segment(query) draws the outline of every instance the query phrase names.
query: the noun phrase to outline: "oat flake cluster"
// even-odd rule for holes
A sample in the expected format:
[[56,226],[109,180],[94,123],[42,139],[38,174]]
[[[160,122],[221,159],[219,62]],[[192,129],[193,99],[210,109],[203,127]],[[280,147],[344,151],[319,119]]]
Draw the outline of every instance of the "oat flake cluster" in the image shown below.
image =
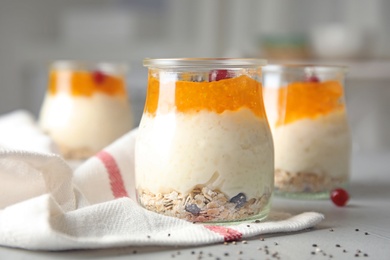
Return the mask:
[[244,193],[240,193],[230,199],[223,193],[217,190],[213,190],[205,186],[198,186],[186,195],[173,191],[169,193],[162,194],[162,193],[155,194],[143,189],[138,191],[138,199],[143,206],[149,210],[169,216],[177,217],[194,222],[230,221],[232,220],[249,218],[261,212],[268,204],[271,194],[270,189],[260,197],[247,199]]

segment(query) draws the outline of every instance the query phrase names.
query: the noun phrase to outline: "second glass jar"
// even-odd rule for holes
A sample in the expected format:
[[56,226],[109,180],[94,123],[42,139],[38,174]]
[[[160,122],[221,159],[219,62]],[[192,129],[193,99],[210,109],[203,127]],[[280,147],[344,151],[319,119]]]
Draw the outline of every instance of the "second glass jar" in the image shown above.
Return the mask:
[[266,61],[255,59],[146,59],[143,64],[149,68],[147,98],[136,141],[135,158],[136,190],[139,202],[142,206],[154,212],[195,222],[208,222],[223,223],[265,218],[269,211],[274,179],[274,158],[272,138],[266,117],[262,99],[261,68]]
[[84,62],[78,61],[56,61],[51,66],[46,94],[41,108],[39,121],[41,129],[53,139],[59,149],[59,153],[67,160],[83,160],[95,154],[132,129],[133,125],[133,116],[125,80],[127,68],[126,64]]
[[349,178],[351,140],[344,97],[344,81],[346,68],[335,66],[291,65],[271,65],[265,67],[263,71],[264,95],[265,105],[273,136],[275,148],[275,193],[283,196],[301,198],[329,198],[329,193],[332,189],[345,186]]

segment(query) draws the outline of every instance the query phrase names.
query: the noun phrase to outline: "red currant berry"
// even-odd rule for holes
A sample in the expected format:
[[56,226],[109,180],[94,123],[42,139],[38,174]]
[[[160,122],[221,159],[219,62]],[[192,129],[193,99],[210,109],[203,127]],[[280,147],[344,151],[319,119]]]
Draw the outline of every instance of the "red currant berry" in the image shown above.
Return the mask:
[[305,80],[307,82],[316,83],[320,82],[319,78],[315,75],[309,75],[311,76],[307,76]]
[[337,206],[342,207],[346,205],[349,199],[349,195],[347,191],[341,188],[338,188],[331,191],[330,197],[333,203]]
[[93,81],[97,84],[100,84],[104,82],[106,78],[106,76],[103,72],[96,70],[97,71],[93,71],[92,74]]
[[218,81],[223,79],[227,79],[230,78],[228,70],[211,70],[209,74],[209,81]]

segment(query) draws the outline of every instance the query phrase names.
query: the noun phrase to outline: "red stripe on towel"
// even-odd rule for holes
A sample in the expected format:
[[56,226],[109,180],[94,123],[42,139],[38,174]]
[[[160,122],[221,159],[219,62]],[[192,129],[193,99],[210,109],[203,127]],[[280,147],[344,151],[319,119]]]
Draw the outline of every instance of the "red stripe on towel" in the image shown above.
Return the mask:
[[225,242],[240,240],[242,237],[242,233],[239,232],[233,229],[221,226],[204,226],[208,229],[223,236],[224,237],[224,241],[227,241]]
[[118,166],[116,162],[114,157],[110,154],[104,151],[101,151],[95,156],[100,159],[104,165],[108,173],[110,182],[111,189],[114,197],[117,198],[124,197],[128,197],[127,191],[126,191],[122,177]]

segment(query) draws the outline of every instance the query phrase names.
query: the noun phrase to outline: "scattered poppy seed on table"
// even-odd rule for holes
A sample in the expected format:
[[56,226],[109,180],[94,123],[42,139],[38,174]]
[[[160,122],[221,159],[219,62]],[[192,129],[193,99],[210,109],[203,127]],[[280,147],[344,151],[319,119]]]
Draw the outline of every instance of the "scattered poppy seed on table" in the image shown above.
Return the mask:
[[336,247],[340,247],[340,245],[338,244],[336,244]]
[[358,232],[359,230],[360,229],[356,229],[354,230]]

